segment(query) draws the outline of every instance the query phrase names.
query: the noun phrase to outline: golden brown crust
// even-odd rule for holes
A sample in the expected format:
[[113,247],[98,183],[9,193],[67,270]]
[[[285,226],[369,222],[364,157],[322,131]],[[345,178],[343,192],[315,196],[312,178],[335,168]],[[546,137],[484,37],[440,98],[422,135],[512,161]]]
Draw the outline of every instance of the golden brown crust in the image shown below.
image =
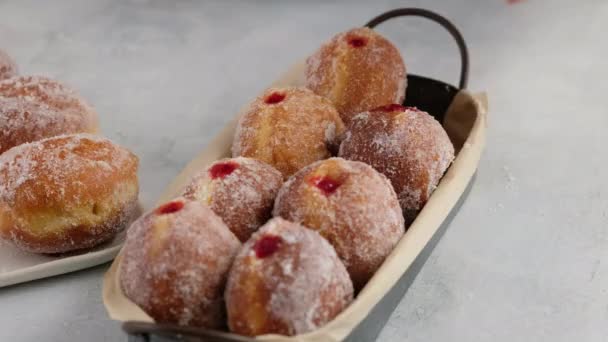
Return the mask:
[[314,54],[307,59],[305,74],[306,78],[306,86],[316,93],[329,99],[335,106],[346,125],[350,122],[351,117],[357,113],[390,103],[402,103],[405,97],[406,81],[406,68],[398,49],[389,41],[374,31],[368,28],[356,28],[337,35],[324,45]]
[[[240,118],[232,148],[233,157],[242,156],[257,159],[272,165],[286,177],[312,162],[331,157],[331,146],[336,144],[338,137],[344,132],[344,125],[337,112],[329,101],[304,88],[271,88],[251,103],[245,114]],[[272,98],[281,94],[285,97],[272,104]]]
[[223,294],[229,270],[233,260],[241,245],[236,237],[221,220],[210,209],[199,202],[178,198],[155,209],[135,221],[128,231],[119,272],[121,286],[126,296],[140,307],[159,323],[171,323],[188,326],[212,328],[225,328],[225,309]]
[[96,133],[98,129],[97,114],[76,92],[68,87],[46,77],[32,76],[18,76],[0,81],[0,153],[20,144],[63,134],[82,133]]
[[[356,290],[360,290],[372,276],[392,250],[404,233],[404,221],[397,197],[388,179],[366,164],[337,158],[332,158],[311,164],[298,172],[281,188],[275,204],[274,215],[296,222],[317,231],[332,244],[340,258],[344,263],[353,281]],[[333,182],[334,186],[324,189],[320,182]]]
[[57,253],[91,247],[111,238],[127,224],[137,209],[138,182],[137,175],[138,160],[135,155],[105,139],[86,134],[55,137],[17,146],[0,156],[0,235],[25,250],[41,253]]
[[[287,335],[301,334],[314,330],[330,321],[349,305],[353,297],[353,287],[346,270],[329,243],[316,232],[280,218],[274,218],[253,235],[237,255],[230,272],[225,293],[229,328],[235,333],[250,336],[272,333]],[[274,247],[269,241],[275,241]]]
[[454,148],[440,123],[427,113],[414,108],[408,108],[397,106],[386,106],[395,110],[378,110],[361,113],[354,117],[338,154],[345,159],[361,161],[370,165],[390,179],[399,199],[400,204],[409,223],[426,202],[454,157]]
[[0,49],[0,80],[12,77],[18,75],[18,67],[14,61],[7,53]]
[[[68,237],[63,234],[55,234],[39,235],[33,234],[26,228],[13,221],[10,214],[5,206],[0,205],[0,226],[9,228],[0,230],[0,237],[8,239],[18,247],[23,250],[36,253],[54,254],[91,248],[111,240],[120,232],[125,229],[127,224],[133,220],[139,211],[138,202],[134,200],[126,204],[124,208],[120,208],[101,223],[96,225],[82,224],[70,227]],[[8,225],[2,222],[3,217],[7,219]],[[66,248],[66,244],[71,246]]]
[[[271,217],[274,200],[283,180],[281,173],[269,165],[258,160],[241,157],[236,158],[223,159],[213,163],[206,169],[193,177],[190,184],[186,186],[182,194],[186,198],[197,200],[211,208],[226,224],[242,243],[247,241],[254,232]],[[217,169],[221,171],[222,167],[229,168],[228,174],[216,175],[211,172]]]

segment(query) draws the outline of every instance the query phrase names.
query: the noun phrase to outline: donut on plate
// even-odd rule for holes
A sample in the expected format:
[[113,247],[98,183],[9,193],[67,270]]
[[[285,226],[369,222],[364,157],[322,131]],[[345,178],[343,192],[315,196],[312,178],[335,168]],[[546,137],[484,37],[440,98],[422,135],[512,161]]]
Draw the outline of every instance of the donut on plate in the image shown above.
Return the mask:
[[223,294],[227,276],[234,257],[241,246],[239,241],[218,216],[200,202],[177,198],[156,208],[138,219],[128,230],[119,271],[119,280],[124,294],[147,313],[158,323],[171,323],[186,326],[213,328],[221,328],[225,326],[225,309]]
[[138,158],[130,152],[106,139],[87,134],[59,136],[17,146],[0,155],[0,237],[13,243],[22,250],[39,253],[60,253],[93,247],[111,239],[129,223],[138,210],[138,180],[137,176]]
[[75,91],[64,85],[49,78],[36,76],[18,76],[0,81],[0,154],[17,145],[63,134],[82,133],[96,133],[98,129],[97,114]]
[[349,123],[352,117],[358,113],[389,103],[403,103],[407,82],[405,65],[398,49],[389,41],[374,30],[367,28],[356,28],[345,32],[338,34],[307,59],[305,73],[306,86],[318,94],[327,98],[335,105],[345,124]]
[[330,157],[337,150],[338,140],[344,129],[344,125],[338,113],[330,102],[307,89],[290,87],[291,88],[271,88],[251,103],[244,114],[239,120],[232,148],[233,157],[242,156],[257,159],[272,165],[286,177],[312,162]]
[[280,218],[274,218],[256,232],[237,255],[229,275],[225,294],[228,316],[228,325],[231,331],[242,335],[253,336],[272,333],[287,335],[303,334],[318,328],[331,320],[350,304],[353,298],[353,288],[347,272],[331,245],[316,232]]
[[271,217],[274,200],[283,180],[280,172],[264,162],[248,158],[238,157],[230,159],[224,159],[214,162],[206,169],[193,177],[182,193],[184,197],[197,200],[209,206],[222,219],[241,242],[245,242],[255,231]]
[[361,113],[354,117],[344,140],[340,148],[339,156],[346,159],[360,161],[368,164],[378,171],[384,174],[391,182],[397,194],[407,222],[411,223],[428,199],[446,170],[454,158],[454,148],[447,134],[439,122],[427,113],[412,107],[405,107],[395,104],[377,108],[369,112]]
[[360,162],[350,161],[339,158],[332,158],[314,163],[302,169],[286,182],[279,192],[274,209],[274,214],[317,231],[331,243],[348,270],[356,290],[360,290],[373,275],[393,249],[404,233],[404,221],[395,192],[387,179],[368,165]]

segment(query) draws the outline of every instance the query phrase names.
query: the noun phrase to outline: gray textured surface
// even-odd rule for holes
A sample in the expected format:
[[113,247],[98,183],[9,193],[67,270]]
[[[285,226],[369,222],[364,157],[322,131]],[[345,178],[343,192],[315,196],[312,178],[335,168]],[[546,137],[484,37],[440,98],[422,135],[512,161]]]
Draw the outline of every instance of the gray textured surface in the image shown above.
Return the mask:
[[[24,74],[48,74],[74,86],[99,110],[104,133],[135,151],[141,156],[142,199],[150,205],[162,189],[238,109],[292,63],[306,55],[334,33],[362,23],[379,12],[396,7],[417,5],[434,9],[453,19],[469,43],[472,59],[470,89],[488,91],[491,105],[488,143],[473,192],[379,338],[384,341],[602,341],[608,338],[608,185],[604,176],[608,165],[605,149],[608,112],[605,101],[608,47],[605,37],[608,4],[604,1],[526,1],[510,6],[504,0],[468,1],[383,1],[349,4],[304,2],[84,1],[0,1],[0,46],[16,57]],[[0,341],[116,341],[124,339],[118,325],[107,318],[100,299],[101,277],[107,265],[80,272],[0,290]],[[403,49],[409,71],[455,82],[458,68],[456,49],[446,33],[419,18],[386,24],[381,29]]]

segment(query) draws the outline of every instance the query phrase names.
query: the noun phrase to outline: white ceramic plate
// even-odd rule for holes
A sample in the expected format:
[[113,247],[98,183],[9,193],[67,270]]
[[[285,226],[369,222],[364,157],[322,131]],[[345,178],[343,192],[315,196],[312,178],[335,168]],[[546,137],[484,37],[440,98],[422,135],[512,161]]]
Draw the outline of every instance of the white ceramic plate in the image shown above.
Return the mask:
[[[7,286],[67,273],[91,267],[105,263],[114,259],[120,250],[126,236],[126,229],[131,224],[128,223],[124,231],[120,233],[112,240],[91,249],[69,253],[54,255],[48,255],[31,253],[19,250],[10,243],[0,239],[0,288]],[[134,216],[139,217],[144,209],[139,205],[138,212]]]
[[89,250],[77,253],[54,256],[35,254],[22,251],[11,245],[10,243],[0,240],[0,287],[7,286],[70,272],[98,265],[112,260],[116,255],[120,249],[125,237],[125,232],[123,232],[111,241]]

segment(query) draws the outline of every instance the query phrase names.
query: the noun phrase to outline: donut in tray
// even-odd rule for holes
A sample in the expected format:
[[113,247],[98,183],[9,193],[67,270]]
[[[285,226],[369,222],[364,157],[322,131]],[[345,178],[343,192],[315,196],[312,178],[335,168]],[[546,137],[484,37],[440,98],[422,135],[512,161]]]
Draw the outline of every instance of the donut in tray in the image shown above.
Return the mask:
[[136,220],[128,230],[119,272],[119,280],[124,294],[154,319],[157,323],[171,323],[187,326],[219,329],[225,327],[225,309],[223,294],[227,276],[233,260],[241,245],[237,238],[211,209],[197,201],[192,201],[182,198],[178,198],[160,206]]
[[360,290],[367,282],[390,253],[404,233],[404,221],[396,195],[387,179],[368,165],[360,162],[348,161],[341,158],[333,158],[317,162],[302,169],[288,180],[281,189],[275,203],[274,214],[317,231],[331,243],[348,270],[356,290]]
[[360,161],[368,164],[378,171],[384,174],[391,182],[397,195],[407,223],[411,223],[428,199],[446,170],[454,158],[454,148],[447,134],[439,122],[427,113],[416,108],[394,104],[380,107],[368,112],[360,113],[354,117],[340,147],[339,156],[346,159]]
[[0,80],[12,77],[18,75],[18,69],[16,64],[12,58],[4,51],[0,49]]
[[241,242],[245,242],[255,231],[271,217],[275,197],[283,182],[282,173],[266,163],[250,158],[238,157],[230,159],[224,159],[214,162],[206,169],[194,176],[182,193],[184,197],[197,200],[211,208],[222,219]]
[[403,103],[407,83],[406,74],[406,67],[398,49],[388,40],[370,28],[355,28],[335,36],[307,59],[305,71],[305,85],[316,93],[329,99],[335,105],[346,125],[351,118],[358,113],[389,103]]
[[232,147],[232,157],[242,156],[257,159],[272,165],[286,177],[312,162],[330,157],[332,152],[337,152],[338,140],[344,130],[344,125],[337,111],[329,101],[305,88],[290,87],[286,88],[273,88],[269,89],[250,104],[238,123]]
[[106,139],[87,134],[78,134],[53,137],[17,146],[0,155],[0,237],[13,243],[22,250],[39,253],[61,253],[93,247],[111,239],[126,226],[138,211],[138,180],[137,176],[138,158],[132,153]]
[[323,325],[331,320],[351,303],[353,296],[353,288],[347,272],[331,245],[316,232],[280,218],[274,218],[257,231],[244,245],[236,257],[230,272],[225,294],[228,317],[228,325],[231,331],[242,335],[253,336],[272,333],[287,335],[294,335],[309,332]]
[[64,134],[83,133],[96,133],[98,129],[97,114],[74,90],[54,80],[39,76],[17,76],[0,81],[0,154],[13,147],[23,143],[36,141],[41,139]]

